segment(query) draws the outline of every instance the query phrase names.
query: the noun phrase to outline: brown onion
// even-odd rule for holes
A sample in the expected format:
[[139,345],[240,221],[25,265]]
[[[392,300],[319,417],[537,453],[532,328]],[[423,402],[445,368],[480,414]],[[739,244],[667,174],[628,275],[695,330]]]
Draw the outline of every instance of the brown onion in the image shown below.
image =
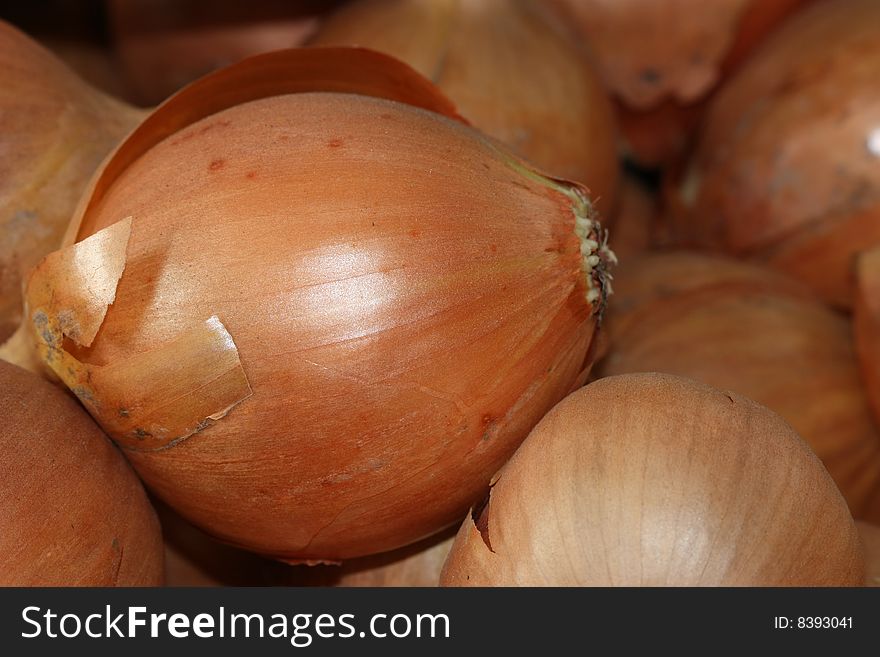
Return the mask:
[[854,335],[862,376],[866,389],[868,399],[874,413],[875,420],[880,421],[880,248],[876,248],[860,255],[857,265],[857,286],[853,318]]
[[622,126],[630,156],[646,166],[666,164],[683,152],[703,111],[699,104],[724,76],[737,67],[758,44],[794,11],[811,0],[638,0],[548,0],[595,51],[605,83],[621,102]]
[[0,361],[0,476],[5,492],[0,502],[0,586],[156,586],[162,582],[162,541],[158,522],[139,481],[125,460],[78,404],[63,391],[16,366]]
[[617,182],[616,131],[612,106],[598,77],[584,53],[531,0],[359,0],[346,5],[324,22],[311,43],[315,45],[360,45],[383,51],[408,63],[439,86],[455,102],[460,112],[478,128],[509,145],[521,156],[557,176],[586,183],[601,212],[609,211],[613,204]]
[[865,585],[869,587],[880,587],[880,527],[860,521],[856,523],[860,536],[865,556],[866,572]]
[[321,15],[339,4],[339,0],[250,0],[244,3],[237,0],[107,0],[111,28],[114,39],[116,52],[126,79],[137,99],[144,105],[156,105],[187,84],[206,74],[255,54],[301,45],[317,28]]
[[649,250],[653,246],[658,228],[658,218],[659,214],[657,193],[646,184],[633,176],[624,175],[621,181],[618,205],[609,226],[609,234],[614,244],[614,251],[617,257],[626,262]]
[[764,262],[804,281],[826,300],[844,308],[852,304],[854,254],[880,240],[880,90],[876,82],[880,73],[880,4],[873,0],[822,1],[798,14],[765,44],[712,101],[697,150],[675,190],[679,237],[683,242],[710,246],[738,256]]
[[57,248],[79,197],[92,174],[104,157],[141,117],[140,113],[92,89],[50,53],[8,24],[0,21],[0,151],[3,155],[0,161],[0,343],[9,337],[21,321],[22,275],[50,251]]
[[400,547],[437,531],[463,515],[471,499],[547,410],[585,378],[598,315],[604,304],[606,260],[612,259],[582,188],[543,176],[474,130],[421,106],[452,114],[448,101],[411,69],[381,54],[355,49],[303,49],[256,57],[193,84],[150,116],[107,162],[68,235],[77,243],[46,258],[29,282],[28,298],[34,339],[43,358],[122,447],[150,488],[184,516],[223,541],[288,560],[339,560]]
[[704,586],[861,585],[864,574],[858,535],[843,499],[820,462],[787,423],[763,406],[733,393],[726,393],[686,379],[654,373],[611,377],[593,383],[564,399],[540,422],[496,478],[488,498],[461,527],[442,572],[441,584],[464,586]]
[[616,303],[609,314],[608,329],[612,349],[602,364],[600,374],[609,375],[643,371],[662,371],[693,378],[722,389],[730,389],[756,400],[783,416],[822,459],[856,516],[880,520],[880,442],[859,377],[849,322],[814,299],[804,287],[782,276],[753,265],[714,257],[683,252],[649,256],[622,269],[615,280]]

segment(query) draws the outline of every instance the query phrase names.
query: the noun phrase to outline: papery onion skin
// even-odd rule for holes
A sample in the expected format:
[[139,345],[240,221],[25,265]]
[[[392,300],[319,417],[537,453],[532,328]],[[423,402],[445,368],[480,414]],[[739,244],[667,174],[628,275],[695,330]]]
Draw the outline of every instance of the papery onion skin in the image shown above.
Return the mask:
[[846,498],[855,517],[880,519],[880,439],[860,381],[849,321],[820,303],[806,288],[791,279],[754,265],[706,255],[677,252],[648,256],[621,269],[615,279],[615,305],[609,313],[607,327],[612,349],[601,365],[600,376],[645,371],[661,371],[693,378],[722,389],[729,389],[756,400],[784,417],[822,460]]
[[847,309],[853,304],[853,256],[880,240],[880,95],[876,82],[880,69],[880,4],[872,0],[821,1],[796,15],[763,45],[713,99],[693,157],[672,190],[675,198],[671,205],[678,208],[677,231],[680,243],[706,246],[771,265],[805,282],[828,302]]
[[655,373],[604,378],[574,393],[557,405],[537,426],[496,478],[480,522],[483,533],[470,518],[463,523],[443,570],[440,584],[458,586],[823,586],[861,585],[864,575],[859,538],[843,499],[815,455],[782,418],[748,399],[681,378]]
[[0,360],[0,405],[4,410],[0,417],[0,478],[6,491],[0,502],[0,586],[154,586],[162,583],[163,558],[160,526],[141,485],[124,458],[71,396],[35,375]]
[[140,112],[104,95],[87,85],[51,53],[5,22],[0,21],[0,181],[0,343],[9,337],[20,323],[22,311],[22,283],[24,274],[49,252],[60,246],[62,236],[88,180],[101,161],[141,117]]
[[385,100],[345,94],[301,93],[242,103],[186,127],[143,154],[85,205],[77,241],[128,216],[133,217],[126,265],[112,305],[91,348],[75,352],[94,364],[109,363],[164,343],[211,316],[219,317],[233,338],[253,394],[214,424],[158,452],[128,449],[128,457],[151,488],[185,517],[225,542],[291,561],[334,561],[394,549],[435,532],[461,516],[472,498],[547,410],[585,377],[602,295],[584,269],[584,243],[575,233],[576,213],[589,209],[579,188],[542,177],[474,131],[434,113]]
[[595,205],[604,214],[612,209],[617,191],[617,128],[610,99],[586,54],[545,15],[538,3],[525,0],[360,0],[346,4],[322,23],[310,45],[359,45],[385,52],[404,61],[437,84],[454,102],[462,115],[483,131],[504,143],[549,174],[588,185]]
[[880,587],[880,527],[860,521],[856,523],[860,536],[865,555],[866,571],[865,586],[872,587]]

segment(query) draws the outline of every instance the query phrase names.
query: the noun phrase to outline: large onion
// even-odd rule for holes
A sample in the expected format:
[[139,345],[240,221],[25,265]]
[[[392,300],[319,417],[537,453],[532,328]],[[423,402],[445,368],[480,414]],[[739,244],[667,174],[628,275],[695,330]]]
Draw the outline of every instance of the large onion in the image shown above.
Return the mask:
[[604,291],[607,248],[582,188],[544,177],[476,131],[439,114],[391,100],[338,92],[352,90],[398,98],[450,113],[448,102],[410,68],[380,54],[353,49],[307,49],[260,56],[193,84],[149,117],[106,164],[69,235],[78,243],[47,258],[30,281],[28,297],[35,340],[44,359],[123,447],[148,486],[183,515],[222,540],[289,560],[336,560],[393,549],[435,532],[463,515],[469,502],[546,411],[584,378]]
[[77,202],[91,175],[103,158],[140,118],[140,113],[96,91],[77,78],[69,69],[46,50],[6,23],[0,21],[0,343],[10,336],[21,320],[22,275],[50,251],[57,248]]
[[835,0],[820,2],[791,19],[716,96],[709,111],[696,153],[676,190],[680,238],[685,242],[707,245],[772,265],[806,282],[827,301],[846,307],[853,301],[853,255],[880,240],[880,75],[880,4],[874,0]]
[[670,375],[643,374],[604,378],[568,396],[543,419],[496,478],[487,502],[463,523],[443,570],[441,584],[466,586],[701,585],[858,585],[864,577],[858,534],[844,502],[824,468],[791,427],[771,411],[743,397]]
[[158,585],[162,579],[162,543],[158,522],[140,483],[125,460],[77,403],[64,392],[26,371],[0,360],[0,478],[5,492],[0,500],[0,586],[129,586]]
[[609,211],[613,203],[617,178],[616,129],[611,102],[586,56],[573,44],[564,30],[557,29],[532,0],[359,0],[346,5],[325,21],[311,42],[316,45],[356,45],[369,47],[398,57],[435,82],[456,104],[460,112],[479,129],[505,142],[519,154],[552,174],[587,184],[601,211]]
[[697,124],[703,110],[696,105],[706,97],[724,75],[737,66],[762,39],[795,10],[811,0],[608,0],[549,0],[589,44],[596,54],[605,83],[621,102],[622,125],[632,157],[646,165],[657,165],[670,161],[684,150],[690,133]]
[[612,348],[600,371],[604,375],[643,371],[661,371],[691,377],[722,389],[731,389],[764,404],[786,418],[823,461],[857,517],[880,518],[880,441],[861,385],[849,323],[815,299],[796,282],[753,265],[702,255],[676,253],[650,256],[623,268],[615,279],[616,303],[609,316],[608,328]]

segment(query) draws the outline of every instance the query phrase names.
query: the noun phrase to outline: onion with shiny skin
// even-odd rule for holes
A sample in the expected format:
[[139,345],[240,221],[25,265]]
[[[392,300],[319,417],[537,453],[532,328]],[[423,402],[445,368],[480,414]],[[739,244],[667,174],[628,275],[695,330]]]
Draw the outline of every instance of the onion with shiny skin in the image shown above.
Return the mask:
[[0,21],[0,177],[0,343],[9,337],[21,322],[23,274],[49,252],[57,248],[77,202],[92,174],[102,160],[141,117],[141,113],[91,88],[48,51],[8,24]]
[[475,508],[476,519],[464,521],[443,569],[441,584],[462,586],[773,586],[860,585],[865,575],[857,531],[843,499],[820,462],[789,425],[765,407],[733,393],[725,393],[686,379],[654,373],[611,377],[595,382],[564,399],[540,422],[496,478],[485,506]]
[[607,327],[612,348],[600,367],[600,376],[643,371],[661,371],[694,378],[722,389],[731,389],[763,404],[786,418],[823,461],[857,517],[880,519],[880,440],[860,381],[849,321],[822,304],[799,283],[763,268],[723,258],[687,253],[671,253],[648,256],[621,269],[615,279],[616,303],[609,313]]
[[[71,280],[46,259],[28,289],[35,337],[45,358],[119,443],[149,487],[189,520],[226,542],[292,561],[339,560],[397,548],[437,531],[462,515],[471,499],[546,411],[584,378],[604,291],[607,250],[582,188],[544,177],[476,131],[444,116],[392,100],[338,92],[370,86],[363,67],[397,81],[382,92],[421,89],[428,105],[447,111],[448,102],[408,67],[380,54],[348,49],[307,49],[260,56],[192,85],[148,118],[106,164],[69,235],[80,250],[129,231],[123,272],[99,330],[86,341],[72,309],[60,305],[49,323],[66,331],[49,337],[35,291],[62,302]],[[195,405],[211,399],[222,372],[158,409],[148,390],[187,381],[192,372],[159,355],[202,326],[219,327],[224,329],[206,357],[235,350],[247,390],[198,417]],[[294,71],[304,61],[321,69],[315,79],[334,93],[281,87],[275,72]],[[168,429],[187,411],[192,414],[183,434]],[[322,67],[327,60],[340,67],[336,80]],[[148,432],[135,418],[143,414],[154,424]],[[76,379],[60,362],[82,371]]]
[[139,481],[129,465],[83,409],[69,395],[35,375],[0,360],[0,442],[0,478],[6,491],[0,500],[0,586],[146,586],[162,583],[162,540],[158,522]]
[[600,212],[607,213],[613,207],[617,182],[617,129],[610,100],[588,57],[572,42],[568,34],[550,21],[538,4],[529,0],[360,0],[347,4],[329,16],[309,43],[316,45],[359,45],[382,51],[401,59],[435,82],[455,103],[459,111],[478,128],[507,144],[521,156],[553,175],[587,184]]
[[767,264],[801,279],[828,302],[843,307],[852,306],[854,255],[880,241],[880,91],[880,4],[873,0],[822,1],[802,11],[781,28],[716,95],[708,112],[696,151],[673,191],[680,243],[710,247]]

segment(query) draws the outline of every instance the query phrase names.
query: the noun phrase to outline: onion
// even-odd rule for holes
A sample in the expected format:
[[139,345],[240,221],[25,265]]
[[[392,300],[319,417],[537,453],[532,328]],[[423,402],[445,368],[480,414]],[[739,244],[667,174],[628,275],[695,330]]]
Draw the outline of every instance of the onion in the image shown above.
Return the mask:
[[880,421],[880,248],[876,248],[860,255],[857,265],[857,287],[853,318],[855,342],[863,380],[875,419]]
[[0,361],[0,449],[0,478],[6,492],[0,500],[0,586],[142,586],[162,583],[162,546],[159,525],[139,481],[120,454],[76,402],[58,388],[13,365]]
[[625,262],[649,250],[655,241],[655,233],[658,229],[658,201],[656,193],[643,182],[633,176],[624,175],[621,181],[618,207],[609,226],[609,234],[613,239],[615,255]]
[[689,140],[689,134],[699,121],[702,110],[698,105],[725,75],[733,69],[774,29],[795,10],[810,0],[641,0],[548,0],[597,54],[600,71],[607,86],[621,102],[622,125],[630,156],[645,165],[654,166],[670,162],[683,151]]
[[853,293],[853,257],[857,252],[880,241],[880,96],[877,81],[880,70],[880,4],[873,0],[823,1],[803,11],[779,31],[716,96],[708,113],[699,146],[675,190],[680,239],[685,243],[705,245],[765,263],[803,280],[825,300],[841,307],[851,306]]
[[406,62],[435,82],[456,104],[461,113],[478,128],[511,146],[518,154],[554,175],[587,183],[600,211],[609,211],[613,205],[617,182],[616,131],[612,106],[596,73],[587,59],[566,34],[544,15],[534,2],[521,0],[361,0],[347,4],[325,21],[311,43],[317,45],[359,45],[386,52]]
[[880,527],[860,521],[856,523],[860,536],[865,555],[866,569],[866,574],[865,585],[869,587],[880,587]]
[[856,516],[880,520],[880,443],[859,378],[849,322],[814,299],[808,291],[795,282],[760,267],[709,256],[682,253],[649,256],[624,268],[615,279],[616,303],[609,316],[608,328],[612,349],[600,370],[603,375],[642,371],[661,371],[694,378],[719,388],[733,390],[769,407],[786,419],[822,459]]
[[138,112],[96,91],[84,83],[49,52],[9,25],[0,20],[0,153],[4,154],[0,162],[0,343],[9,337],[21,321],[22,275],[50,251],[58,247],[75,205],[89,178],[103,158],[140,117]]
[[355,49],[304,49],[259,56],[191,85],[148,118],[107,162],[71,226],[71,246],[48,257],[30,279],[28,294],[32,334],[43,360],[70,387],[125,452],[152,491],[192,522],[224,541],[289,561],[334,561],[398,548],[452,524],[543,414],[586,376],[598,316],[604,305],[607,260],[613,259],[582,188],[545,177],[462,123],[390,97],[451,113],[449,102],[409,68],[381,54]]
[[864,577],[858,534],[844,502],[824,468],[790,426],[766,408],[734,393],[725,393],[686,379],[654,373],[611,377],[593,383],[564,399],[541,421],[496,478],[487,501],[461,527],[443,569],[440,584],[466,586],[702,586],[858,585]]
[[283,0],[254,0],[244,3],[233,0],[108,0],[110,28],[114,38],[116,52],[127,81],[140,102],[146,105],[156,105],[185,85],[206,74],[255,54],[301,45],[317,28],[321,14],[339,4],[339,0],[299,0],[293,3]]

